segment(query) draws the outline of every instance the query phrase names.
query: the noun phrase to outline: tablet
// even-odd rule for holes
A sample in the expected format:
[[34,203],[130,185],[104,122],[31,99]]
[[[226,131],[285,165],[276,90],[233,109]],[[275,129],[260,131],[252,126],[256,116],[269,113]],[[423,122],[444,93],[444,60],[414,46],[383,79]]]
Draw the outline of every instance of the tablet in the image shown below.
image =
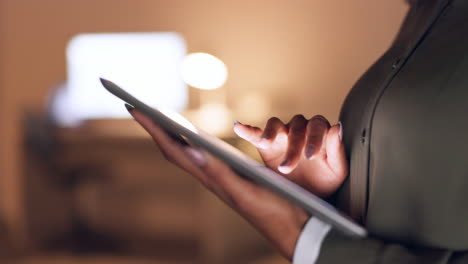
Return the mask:
[[101,78],[101,82],[106,89],[111,93],[121,99],[149,117],[174,137],[187,140],[190,144],[201,148],[215,156],[224,162],[228,165],[241,176],[267,188],[288,200],[296,204],[312,215],[331,225],[333,227],[352,237],[362,238],[367,236],[367,231],[361,226],[354,222],[349,218],[338,211],[332,205],[298,185],[272,170],[252,159],[224,141],[197,128],[188,121],[178,114],[161,110],[150,107],[134,97],[112,82]]

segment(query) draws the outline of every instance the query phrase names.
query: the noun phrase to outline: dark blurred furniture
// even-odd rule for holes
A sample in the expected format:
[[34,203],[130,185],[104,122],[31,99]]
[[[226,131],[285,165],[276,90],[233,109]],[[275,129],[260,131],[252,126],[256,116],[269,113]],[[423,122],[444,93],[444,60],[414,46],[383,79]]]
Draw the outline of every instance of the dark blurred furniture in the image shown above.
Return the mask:
[[[266,242],[243,220],[204,189],[189,175],[167,162],[144,131],[131,120],[99,120],[91,121],[77,128],[57,128],[52,123],[31,116],[26,123],[26,158],[26,212],[32,247],[38,252],[69,252],[77,255],[104,254],[147,257],[155,259],[193,263],[245,263],[269,255],[273,252]],[[226,139],[231,142],[252,151],[234,139]]]

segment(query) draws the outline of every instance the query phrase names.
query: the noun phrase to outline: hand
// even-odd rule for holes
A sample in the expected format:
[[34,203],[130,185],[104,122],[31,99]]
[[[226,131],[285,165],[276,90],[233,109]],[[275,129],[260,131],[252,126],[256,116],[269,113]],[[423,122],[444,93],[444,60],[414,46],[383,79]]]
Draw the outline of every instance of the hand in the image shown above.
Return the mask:
[[222,162],[199,149],[183,145],[169,136],[166,132],[147,117],[135,110],[129,110],[133,117],[147,130],[168,160],[190,173],[196,178],[207,188],[247,220],[275,245],[286,258],[291,260],[298,237],[305,223],[309,217],[303,209],[283,199],[266,189],[241,178]]
[[317,115],[307,121],[302,115],[297,115],[291,119],[289,123],[285,124],[275,117],[269,119],[264,130],[237,122],[234,127],[234,131],[241,137],[252,143],[258,150],[264,162],[267,166],[283,175],[319,196],[325,197],[333,194],[342,183],[348,174],[348,165],[345,153],[344,146],[341,141],[342,135],[342,128],[340,123],[331,127],[329,121],[322,116]]
[[152,137],[164,155],[166,159],[188,172],[201,182],[204,186],[235,210],[261,232],[268,239],[272,242],[287,259],[291,260],[296,242],[303,227],[309,217],[304,210],[264,188],[246,180],[240,177],[221,161],[199,149],[182,144],[168,135],[165,131],[146,116],[130,107],[130,113],[145,129]]

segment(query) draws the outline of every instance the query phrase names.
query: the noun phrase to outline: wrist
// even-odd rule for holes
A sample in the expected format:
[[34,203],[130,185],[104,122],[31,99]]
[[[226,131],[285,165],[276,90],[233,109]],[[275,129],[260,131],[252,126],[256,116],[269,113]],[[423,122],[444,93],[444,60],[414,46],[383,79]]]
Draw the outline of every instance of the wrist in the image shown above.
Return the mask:
[[284,230],[279,236],[276,240],[280,244],[276,245],[280,252],[287,260],[292,261],[297,244],[305,225],[306,225],[310,218],[311,217],[305,214],[298,218],[293,225],[289,230]]

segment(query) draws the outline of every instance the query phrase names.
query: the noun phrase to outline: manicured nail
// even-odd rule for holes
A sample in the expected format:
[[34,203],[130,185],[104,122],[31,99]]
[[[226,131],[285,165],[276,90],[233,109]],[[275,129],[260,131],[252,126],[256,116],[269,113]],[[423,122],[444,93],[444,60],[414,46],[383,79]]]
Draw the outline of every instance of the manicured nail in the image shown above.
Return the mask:
[[187,155],[196,165],[200,167],[204,166],[207,162],[205,155],[201,152],[197,150],[192,147],[186,147],[185,150],[185,152]]
[[290,164],[290,160],[288,159],[287,159],[286,160],[282,162],[278,168],[279,171],[284,174],[287,174],[291,172],[291,169],[288,167],[286,167]]
[[312,157],[314,153],[315,147],[313,144],[309,144],[311,145],[308,145],[305,152],[306,158],[310,160]]
[[233,122],[233,126],[234,125],[240,124],[240,122],[236,120],[234,120]]
[[172,133],[168,133],[169,136],[175,141],[180,144],[184,146],[189,146],[189,145],[186,140],[179,135],[174,134]]
[[134,110],[135,108],[132,106],[128,104],[125,104],[125,106],[128,112],[130,112]]
[[343,133],[343,127],[341,121],[338,122],[339,128],[339,134],[338,134],[340,141],[342,141]]

